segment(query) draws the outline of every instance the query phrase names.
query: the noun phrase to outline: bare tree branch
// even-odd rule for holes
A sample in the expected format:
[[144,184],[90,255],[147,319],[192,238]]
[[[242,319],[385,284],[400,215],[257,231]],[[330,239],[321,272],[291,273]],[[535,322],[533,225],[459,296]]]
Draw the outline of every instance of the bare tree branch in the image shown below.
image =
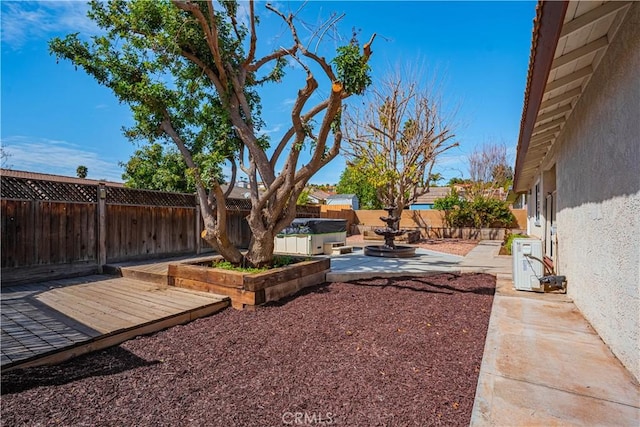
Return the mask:
[[345,133],[348,144],[343,151],[348,161],[353,164],[363,159],[359,164],[366,168],[365,172],[376,188],[379,199],[385,204],[396,207],[399,212],[429,190],[431,173],[439,155],[459,144],[454,139],[453,124],[443,113],[439,99],[431,95],[432,88],[421,89],[417,82],[424,81],[418,76],[389,73],[370,95],[367,103],[362,107],[355,107],[345,111]]

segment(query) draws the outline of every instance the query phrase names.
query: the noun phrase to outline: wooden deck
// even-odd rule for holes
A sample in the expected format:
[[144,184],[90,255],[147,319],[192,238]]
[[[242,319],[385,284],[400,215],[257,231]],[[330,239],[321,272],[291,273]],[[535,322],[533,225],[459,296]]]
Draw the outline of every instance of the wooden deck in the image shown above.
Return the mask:
[[199,256],[185,256],[152,260],[132,261],[108,264],[104,269],[106,273],[118,276],[130,278],[163,285],[167,285],[168,269],[169,264],[184,262],[197,262],[202,260],[209,259],[217,254],[212,252],[207,254]]
[[229,298],[219,295],[166,286],[123,277],[95,275],[84,277],[2,288],[2,338],[1,342],[2,370],[60,362],[78,355],[115,345],[139,335],[151,333],[209,315],[221,310],[229,305]]

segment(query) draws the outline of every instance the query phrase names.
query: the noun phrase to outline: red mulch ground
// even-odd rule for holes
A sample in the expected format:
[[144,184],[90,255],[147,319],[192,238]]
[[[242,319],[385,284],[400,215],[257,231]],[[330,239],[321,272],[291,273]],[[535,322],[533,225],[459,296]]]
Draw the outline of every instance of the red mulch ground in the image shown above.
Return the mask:
[[215,315],[126,343],[58,365],[11,372],[2,375],[1,425],[128,426],[260,426],[297,425],[396,426],[461,426],[469,424],[495,286],[494,276],[480,274],[462,275],[443,274],[421,278],[376,279],[324,285],[306,290],[293,298],[246,313],[229,309]]

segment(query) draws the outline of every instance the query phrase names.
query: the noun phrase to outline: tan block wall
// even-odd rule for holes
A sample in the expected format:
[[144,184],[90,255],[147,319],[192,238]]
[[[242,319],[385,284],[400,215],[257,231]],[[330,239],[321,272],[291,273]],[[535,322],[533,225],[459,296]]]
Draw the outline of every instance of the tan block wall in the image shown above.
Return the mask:
[[[400,228],[440,228],[444,227],[444,212],[437,210],[418,210],[414,211],[406,210],[402,214],[400,224]],[[381,226],[384,224],[379,218],[388,214],[383,210],[356,210],[355,215],[357,220],[356,224],[368,226]],[[522,229],[526,229],[527,218],[527,214],[526,210],[520,209],[512,209],[518,224],[517,228]]]

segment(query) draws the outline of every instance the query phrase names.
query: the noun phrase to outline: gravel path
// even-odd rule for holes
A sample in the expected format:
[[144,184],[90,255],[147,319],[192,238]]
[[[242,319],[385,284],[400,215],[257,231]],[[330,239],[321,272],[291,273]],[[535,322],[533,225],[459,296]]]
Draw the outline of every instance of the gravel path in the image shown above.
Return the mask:
[[230,310],[149,336],[55,366],[35,368],[2,374],[2,426],[43,425],[88,426],[260,426],[299,425],[390,426],[465,426],[469,423],[495,286],[494,276],[480,274],[462,275],[443,274],[421,278],[374,279],[324,285],[306,290],[293,298],[248,312]]

